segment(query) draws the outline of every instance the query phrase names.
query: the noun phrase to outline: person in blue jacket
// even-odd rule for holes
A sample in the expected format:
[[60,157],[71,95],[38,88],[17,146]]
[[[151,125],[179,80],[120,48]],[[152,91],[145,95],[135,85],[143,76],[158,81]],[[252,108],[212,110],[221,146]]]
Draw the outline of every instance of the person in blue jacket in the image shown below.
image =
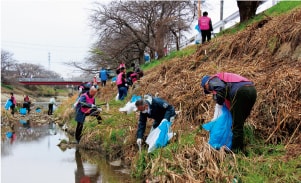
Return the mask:
[[152,129],[153,129],[157,128],[160,124],[162,122],[166,120],[172,122],[173,122],[175,115],[176,115],[174,107],[164,100],[158,97],[152,97],[150,96],[146,99],[144,99],[136,101],[135,105],[136,105],[138,111],[140,111],[140,115],[139,120],[137,132],[137,142],[138,146],[141,146],[142,142],[142,140],[146,127],[147,118],[151,118],[154,119]]
[[99,75],[99,77],[101,81],[103,87],[105,87],[107,79],[108,79],[108,74],[107,70],[103,67],[100,72]]

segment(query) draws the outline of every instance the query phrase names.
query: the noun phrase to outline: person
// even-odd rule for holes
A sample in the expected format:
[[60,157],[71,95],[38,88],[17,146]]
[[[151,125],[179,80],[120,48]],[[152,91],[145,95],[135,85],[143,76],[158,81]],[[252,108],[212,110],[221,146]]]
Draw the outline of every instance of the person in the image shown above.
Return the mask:
[[117,84],[119,96],[118,97],[119,100],[123,100],[127,95],[127,89],[128,91],[127,85],[126,72],[124,67],[120,68],[120,73],[118,74],[116,84]]
[[154,119],[152,127],[152,130],[156,128],[160,125],[160,123],[166,120],[172,122],[174,121],[174,118],[176,114],[175,111],[174,107],[164,100],[158,97],[147,96],[149,97],[142,99],[135,102],[135,106],[136,106],[138,111],[140,111],[140,115],[138,124],[137,135],[137,143],[139,147],[141,147],[142,141],[146,127],[147,118],[151,118]]
[[25,95],[24,98],[23,108],[27,108],[26,109],[29,115],[30,111],[30,105],[31,103],[28,95]]
[[78,87],[78,94],[79,92],[78,97],[82,96],[80,95],[87,92],[88,92],[92,84],[89,82],[84,83],[86,82],[82,82]]
[[205,11],[203,14],[204,15],[200,17],[198,21],[199,28],[201,31],[202,39],[202,43],[205,43],[207,37],[207,39],[208,43],[211,39],[211,31],[213,31],[213,28],[211,18],[208,17],[208,12]]
[[207,75],[202,78],[201,85],[203,87],[205,94],[213,93],[213,98],[218,105],[217,109],[221,109],[222,105],[225,104],[231,113],[233,121],[232,124],[233,139],[232,140],[232,150],[235,152],[242,151],[244,147],[244,134],[243,129],[244,123],[246,119],[250,114],[250,112],[255,103],[257,97],[257,93],[253,82],[246,78],[239,75],[232,73],[222,72],[216,74],[212,76]]
[[125,68],[126,68],[124,61],[121,61],[119,66],[118,69]]
[[50,98],[48,106],[48,115],[52,115],[53,113],[53,108],[55,104],[56,106],[56,100],[55,102],[56,97],[51,97],[53,98]]
[[75,119],[77,123],[76,131],[75,133],[75,137],[78,144],[80,140],[81,139],[83,126],[85,119],[86,116],[95,116],[98,121],[98,124],[100,124],[102,119],[100,115],[99,116],[101,109],[96,107],[95,102],[95,97],[97,93],[98,90],[93,86],[92,86],[89,91],[81,95],[77,104],[76,109],[76,115]]
[[10,96],[10,100],[12,104],[10,107],[12,116],[14,116],[15,108],[15,107],[17,103],[13,93],[10,93],[11,97]]
[[100,72],[99,75],[99,77],[101,81],[103,87],[105,87],[106,83],[107,80],[109,75],[108,74],[107,70],[103,67]]

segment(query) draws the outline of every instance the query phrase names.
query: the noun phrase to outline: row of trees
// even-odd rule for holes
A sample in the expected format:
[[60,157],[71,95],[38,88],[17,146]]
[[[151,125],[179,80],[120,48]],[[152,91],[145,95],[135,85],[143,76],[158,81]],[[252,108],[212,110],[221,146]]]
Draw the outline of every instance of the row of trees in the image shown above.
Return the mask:
[[29,63],[18,63],[18,61],[13,58],[13,53],[9,52],[5,50],[1,50],[1,82],[6,83],[11,83],[15,81],[19,78],[60,78],[61,76],[57,73],[52,71],[46,70],[43,66]]
[[[88,59],[89,63],[89,69],[86,64],[86,70],[106,66],[117,67],[120,61],[125,61],[127,65],[129,65],[134,62],[141,64],[144,64],[144,53],[147,49],[152,56],[156,51],[160,59],[164,54],[164,49],[170,44],[174,44],[177,49],[179,49],[180,39],[181,41],[184,32],[189,30],[192,21],[196,19],[196,4],[192,1],[112,1],[109,5],[104,5],[100,3],[96,3],[91,15],[91,25],[98,36],[98,40],[93,47],[93,51]],[[83,66],[74,63],[77,67],[85,70]]]
[[[129,65],[134,62],[144,64],[144,54],[146,50],[153,56],[156,51],[159,59],[164,55],[164,51],[168,45],[173,45],[178,51],[180,42],[185,32],[189,30],[192,22],[197,19],[197,1],[113,1],[107,5],[96,2],[90,18],[91,25],[98,37],[98,41],[94,44],[89,58],[87,58],[88,62],[81,65],[78,63],[73,63],[76,67],[88,72],[95,71],[100,67],[105,66],[117,67],[120,61],[124,61]],[[237,1],[241,17],[241,21],[245,21],[254,16],[257,8],[262,1]]]

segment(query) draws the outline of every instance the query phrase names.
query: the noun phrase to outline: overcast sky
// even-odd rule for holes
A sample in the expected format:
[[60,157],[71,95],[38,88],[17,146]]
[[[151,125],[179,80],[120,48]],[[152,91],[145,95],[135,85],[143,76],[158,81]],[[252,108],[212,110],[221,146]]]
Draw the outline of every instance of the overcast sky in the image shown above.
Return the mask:
[[[14,54],[14,58],[21,63],[25,62],[30,63],[39,64],[43,66],[47,69],[49,68],[49,52],[50,54],[50,70],[56,71],[65,78],[78,75],[79,72],[70,67],[63,64],[64,62],[75,61],[80,61],[84,62],[88,54],[89,49],[94,41],[93,31],[89,26],[89,11],[92,7],[93,0],[1,0],[1,48]],[[203,7],[202,11],[208,11],[210,17],[212,18],[213,24],[219,20],[219,0],[210,0],[210,4]],[[224,18],[238,10],[235,0],[227,0],[224,4]],[[196,34],[194,29],[187,36]],[[111,0],[101,0],[101,2],[107,2]],[[195,24],[198,23],[196,19]]]

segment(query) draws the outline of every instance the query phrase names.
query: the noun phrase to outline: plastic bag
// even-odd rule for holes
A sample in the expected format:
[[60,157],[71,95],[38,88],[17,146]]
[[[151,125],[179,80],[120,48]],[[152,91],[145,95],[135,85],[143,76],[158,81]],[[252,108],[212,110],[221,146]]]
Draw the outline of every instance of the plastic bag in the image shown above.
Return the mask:
[[20,114],[22,115],[26,115],[27,111],[27,109],[25,108],[20,108]]
[[12,103],[10,99],[9,98],[6,102],[5,107],[6,110],[9,110],[12,105]]
[[127,112],[127,114],[133,113],[132,112],[137,110],[136,105],[135,107],[135,102],[128,102],[124,107],[120,108],[119,109],[120,112]]
[[208,143],[214,148],[218,150],[221,147],[225,145],[226,146],[230,149],[231,149],[232,143],[232,138],[233,134],[231,129],[232,127],[232,117],[230,112],[225,105],[223,105],[221,114],[214,120],[212,121],[202,125],[202,126],[205,130],[209,131],[209,141]]
[[200,44],[201,42],[201,37],[202,39],[201,33],[198,33],[196,36],[195,40],[195,44]]
[[156,149],[157,148],[166,146],[169,140],[173,137],[173,133],[168,131],[170,130],[171,122],[167,121],[163,121],[157,128],[151,131],[146,140],[146,143],[149,145],[148,152],[149,153]]

